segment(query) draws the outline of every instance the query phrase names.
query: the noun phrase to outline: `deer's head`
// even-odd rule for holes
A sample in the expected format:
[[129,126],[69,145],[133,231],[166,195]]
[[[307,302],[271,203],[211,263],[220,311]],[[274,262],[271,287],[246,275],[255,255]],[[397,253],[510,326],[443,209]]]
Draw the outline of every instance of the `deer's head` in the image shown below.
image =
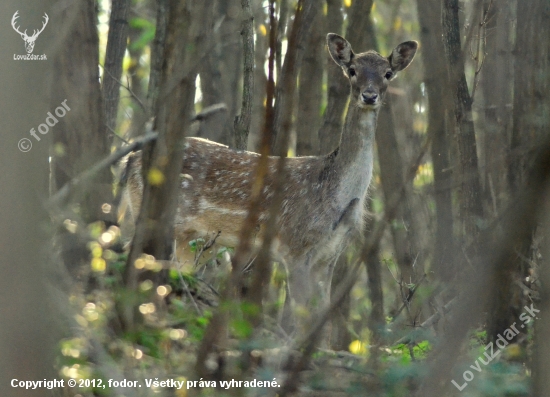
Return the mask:
[[362,108],[374,110],[381,106],[389,81],[395,78],[396,74],[407,67],[412,62],[419,44],[415,41],[409,41],[399,44],[387,58],[372,50],[364,53],[355,54],[349,42],[338,34],[330,33],[327,36],[327,43],[329,52],[334,61],[343,69],[345,75],[349,78],[352,89],[352,101],[356,101],[357,105]]

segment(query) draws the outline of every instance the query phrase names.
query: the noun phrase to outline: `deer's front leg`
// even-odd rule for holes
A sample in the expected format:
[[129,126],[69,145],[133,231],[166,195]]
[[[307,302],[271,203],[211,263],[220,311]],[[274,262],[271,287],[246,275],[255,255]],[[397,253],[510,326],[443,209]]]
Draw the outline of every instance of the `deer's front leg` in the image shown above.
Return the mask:
[[294,331],[302,334],[305,332],[307,323],[312,313],[312,297],[314,289],[310,265],[310,257],[306,256],[300,260],[289,261],[285,263],[287,274],[287,294],[285,308],[283,316],[283,327],[289,331]]

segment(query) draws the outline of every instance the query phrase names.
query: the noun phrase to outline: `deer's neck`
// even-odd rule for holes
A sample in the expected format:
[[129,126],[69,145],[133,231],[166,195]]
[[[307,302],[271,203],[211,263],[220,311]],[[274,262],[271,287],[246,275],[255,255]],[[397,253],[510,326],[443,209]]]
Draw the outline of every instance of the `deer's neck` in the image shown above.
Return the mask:
[[334,159],[334,170],[339,180],[339,195],[342,202],[358,198],[362,200],[365,196],[372,176],[373,160],[373,148],[378,114],[378,110],[367,110],[357,107],[352,99],[349,106],[338,151]]

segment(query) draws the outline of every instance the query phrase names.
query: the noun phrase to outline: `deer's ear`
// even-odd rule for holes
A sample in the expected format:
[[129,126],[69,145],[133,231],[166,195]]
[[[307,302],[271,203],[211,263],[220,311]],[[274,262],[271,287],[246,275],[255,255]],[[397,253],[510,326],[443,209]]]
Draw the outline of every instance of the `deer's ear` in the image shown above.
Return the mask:
[[338,35],[330,32],[327,36],[327,43],[329,52],[334,61],[340,66],[345,68],[349,67],[350,63],[354,56],[350,43],[345,39]]
[[412,61],[414,57],[418,47],[418,42],[414,41],[408,41],[400,44],[394,49],[388,58],[390,64],[393,71],[396,72],[400,71],[406,68]]

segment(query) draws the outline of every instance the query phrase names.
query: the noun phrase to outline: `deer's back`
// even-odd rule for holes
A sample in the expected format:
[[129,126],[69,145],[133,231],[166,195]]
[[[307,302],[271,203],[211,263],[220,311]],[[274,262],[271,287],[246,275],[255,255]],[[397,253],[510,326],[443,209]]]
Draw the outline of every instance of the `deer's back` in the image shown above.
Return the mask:
[[[180,246],[186,247],[188,241],[221,230],[217,243],[234,248],[238,243],[238,236],[248,211],[255,171],[260,156],[255,152],[235,151],[223,145],[199,138],[188,138],[181,172],[177,214],[175,222],[176,238]],[[353,209],[361,212],[342,228],[339,223],[346,206],[335,201],[338,181],[333,179],[333,173],[330,167],[330,156],[286,158],[286,174],[279,220],[280,231],[277,237],[276,248],[280,254],[290,260],[305,255],[312,250],[317,250],[321,253],[334,250],[335,239],[340,240],[349,228],[358,227],[362,216],[362,209]],[[270,157],[264,188],[261,193],[262,202],[256,233],[255,244],[259,245],[263,236],[269,209],[273,199],[278,157]],[[129,159],[127,189],[130,196],[134,213],[140,207],[143,184],[141,174],[141,153],[136,153]]]

